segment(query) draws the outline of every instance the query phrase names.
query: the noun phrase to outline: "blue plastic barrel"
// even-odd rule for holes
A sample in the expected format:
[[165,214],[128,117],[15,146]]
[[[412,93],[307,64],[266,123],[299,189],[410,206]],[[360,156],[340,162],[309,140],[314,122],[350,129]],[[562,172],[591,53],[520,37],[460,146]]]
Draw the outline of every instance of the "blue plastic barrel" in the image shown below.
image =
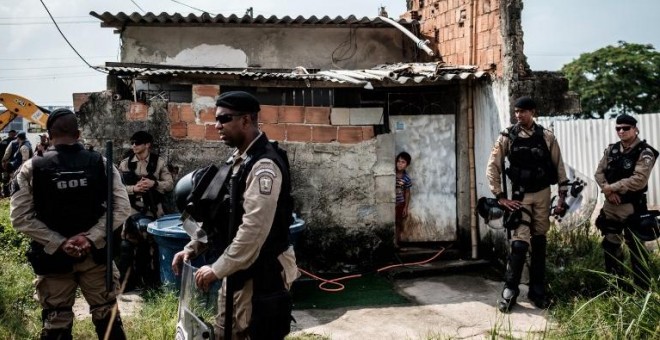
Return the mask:
[[[180,213],[161,216],[162,217],[148,224],[147,229],[148,233],[152,235],[159,247],[160,274],[161,282],[165,285],[174,285],[177,291],[180,289],[180,277],[175,276],[171,268],[171,264],[174,256],[177,252],[181,251],[190,240],[189,235],[184,231]],[[295,246],[300,234],[305,230],[305,221],[299,218],[294,214],[294,221],[290,228],[290,244]],[[200,267],[204,265],[202,257],[201,256],[191,262],[194,267]]]
[[[183,230],[182,223],[180,219],[181,214],[173,214],[165,215],[155,221],[148,223],[147,230],[154,238],[158,245],[160,268],[160,278],[163,285],[174,285],[179,291],[181,278],[176,276],[171,269],[171,265],[174,255],[183,249],[190,239],[187,233]],[[201,257],[192,261],[193,266],[198,267],[204,265]]]

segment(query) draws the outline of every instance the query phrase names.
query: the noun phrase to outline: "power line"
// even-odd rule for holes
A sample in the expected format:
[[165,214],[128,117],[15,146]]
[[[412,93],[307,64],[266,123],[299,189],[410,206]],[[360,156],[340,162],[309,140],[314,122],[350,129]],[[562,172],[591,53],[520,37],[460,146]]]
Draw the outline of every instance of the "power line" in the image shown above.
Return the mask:
[[73,68],[77,68],[86,67],[83,65],[68,65],[66,66],[56,66],[36,67],[29,67],[9,68],[0,68],[0,71],[7,71],[26,70],[49,69],[54,69]]
[[59,32],[67,43],[80,58],[81,60],[91,68],[99,72],[104,73],[87,62],[73,46],[66,37],[59,27],[43,0],[40,0],[40,1],[51,19],[53,23]]
[[139,11],[146,12],[146,11],[137,4],[134,0],[129,0],[139,9],[141,10]]
[[[0,26],[16,26],[35,25],[42,25],[51,24],[51,22],[21,22],[17,23],[0,23]],[[65,25],[68,24],[95,24],[99,22],[97,21],[64,21],[59,23]]]
[[173,2],[187,7],[198,11],[207,13],[213,16],[217,15],[215,14],[205,10],[194,7],[179,1],[175,0],[169,0]]
[[7,81],[17,82],[18,81],[29,81],[34,80],[57,79],[72,78],[93,77],[97,77],[97,74],[89,74],[69,73],[67,74],[43,75],[36,76],[30,77],[19,77],[11,78],[13,77],[4,78],[0,78],[0,80]]
[[[33,61],[52,60],[62,60],[79,59],[75,57],[58,57],[56,58],[0,58],[0,60],[5,61]],[[114,56],[93,56],[91,57],[87,57],[88,59],[103,58],[107,58],[116,57]]]

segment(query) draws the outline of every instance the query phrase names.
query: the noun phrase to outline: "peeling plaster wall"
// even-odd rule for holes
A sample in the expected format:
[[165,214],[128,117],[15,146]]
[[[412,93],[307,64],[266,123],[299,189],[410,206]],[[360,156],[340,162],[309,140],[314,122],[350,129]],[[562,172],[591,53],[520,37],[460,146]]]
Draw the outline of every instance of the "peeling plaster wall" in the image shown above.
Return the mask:
[[[325,69],[341,67],[346,68],[370,68],[377,64],[407,61],[413,61],[414,44],[395,28],[353,28],[354,44],[350,42],[351,28],[324,27],[315,28],[286,26],[281,28],[277,27],[127,27],[122,34],[122,62],[211,66],[228,68],[252,66],[266,68],[294,68],[298,66]],[[333,66],[332,58],[334,52],[337,66]]]
[[[295,209],[306,222],[307,229],[299,241],[298,260],[312,268],[339,269],[346,264],[368,267],[372,266],[391,254],[394,230],[395,176],[393,164],[394,140],[393,135],[385,134],[356,144],[280,142],[281,147],[287,150],[290,159]],[[113,101],[110,92],[92,93],[79,110],[83,138],[95,146],[96,151],[104,152],[105,140],[114,141],[114,163],[119,164],[122,154],[129,150],[128,140],[135,131],[146,130],[153,133],[155,149],[179,170],[178,178],[195,169],[211,164],[219,164],[228,158],[231,150],[219,141],[176,139],[170,135],[169,117],[166,102],[153,101],[150,106],[123,101]]]

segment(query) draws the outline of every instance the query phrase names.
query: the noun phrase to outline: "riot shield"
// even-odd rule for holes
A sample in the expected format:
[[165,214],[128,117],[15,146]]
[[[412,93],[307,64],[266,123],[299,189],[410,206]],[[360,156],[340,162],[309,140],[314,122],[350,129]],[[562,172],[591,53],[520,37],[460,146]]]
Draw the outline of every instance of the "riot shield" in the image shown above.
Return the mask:
[[190,340],[213,339],[214,337],[212,321],[217,309],[217,285],[213,285],[209,292],[204,292],[196,287],[194,280],[194,275],[198,268],[192,266],[189,261],[183,264],[179,299],[177,327],[175,340]]

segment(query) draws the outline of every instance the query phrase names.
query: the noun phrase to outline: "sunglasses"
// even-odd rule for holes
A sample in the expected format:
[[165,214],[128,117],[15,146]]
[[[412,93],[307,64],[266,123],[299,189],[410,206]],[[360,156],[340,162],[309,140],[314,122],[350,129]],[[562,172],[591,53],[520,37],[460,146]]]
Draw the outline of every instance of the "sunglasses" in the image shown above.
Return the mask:
[[629,131],[632,127],[633,126],[619,126],[615,127],[616,132],[617,131],[621,131],[621,130],[625,131]]
[[235,114],[226,114],[218,115],[215,117],[216,121],[222,124],[225,124],[233,120],[233,117],[236,117],[244,115],[243,113],[239,113]]
[[131,141],[131,145],[135,145],[138,146],[144,144],[143,142]]

